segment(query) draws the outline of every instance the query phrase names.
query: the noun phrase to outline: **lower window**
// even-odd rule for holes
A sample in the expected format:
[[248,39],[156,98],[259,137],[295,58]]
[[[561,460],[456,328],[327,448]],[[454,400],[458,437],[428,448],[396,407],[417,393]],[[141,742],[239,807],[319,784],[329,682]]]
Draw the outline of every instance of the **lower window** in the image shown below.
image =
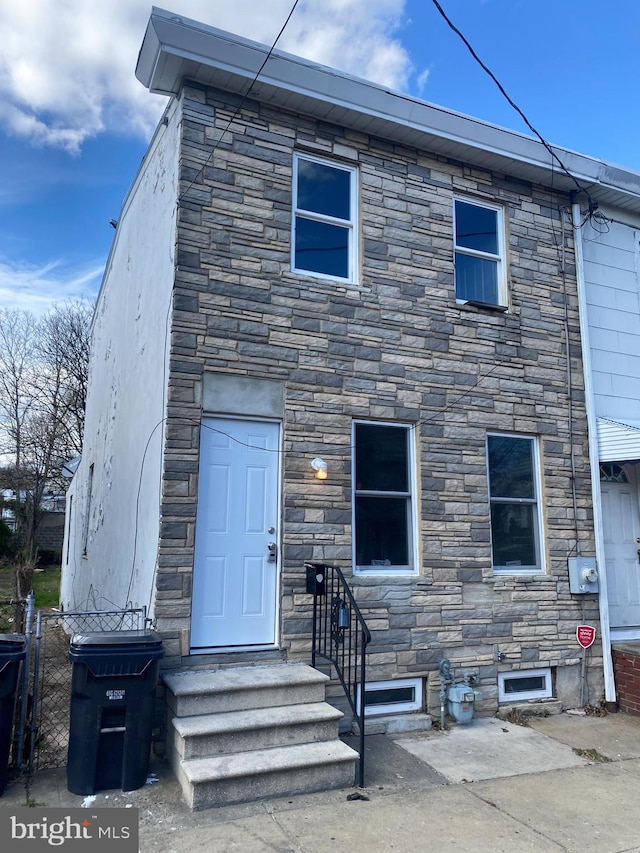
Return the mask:
[[492,563],[495,573],[530,573],[543,571],[541,536],[539,465],[537,442],[535,438],[509,435],[489,435],[487,439],[487,454],[491,523]]
[[413,455],[411,426],[357,421],[354,425],[353,487],[354,564],[356,571],[395,571],[414,572],[416,563],[414,556]]
[[551,671],[548,667],[544,669],[498,673],[498,697],[500,703],[546,698],[552,698],[552,686]]
[[[365,716],[372,716],[421,710],[423,705],[422,696],[422,678],[377,682],[370,682],[365,685]],[[358,705],[360,700],[360,689],[358,685]]]

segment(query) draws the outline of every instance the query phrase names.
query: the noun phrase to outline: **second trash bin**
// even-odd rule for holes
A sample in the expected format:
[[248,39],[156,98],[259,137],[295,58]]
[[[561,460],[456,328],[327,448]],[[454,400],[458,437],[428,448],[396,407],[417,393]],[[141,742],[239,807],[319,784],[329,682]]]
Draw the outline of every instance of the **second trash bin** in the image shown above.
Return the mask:
[[0,795],[4,792],[7,780],[11,749],[16,693],[21,664],[26,655],[25,647],[26,639],[24,635],[18,634],[0,634]]
[[67,769],[67,786],[70,793],[89,794],[108,789],[135,790],[145,784],[149,766],[155,693],[158,680],[159,661],[163,654],[161,637],[153,631],[135,630],[75,634],[70,642],[69,657],[73,664],[70,724]]

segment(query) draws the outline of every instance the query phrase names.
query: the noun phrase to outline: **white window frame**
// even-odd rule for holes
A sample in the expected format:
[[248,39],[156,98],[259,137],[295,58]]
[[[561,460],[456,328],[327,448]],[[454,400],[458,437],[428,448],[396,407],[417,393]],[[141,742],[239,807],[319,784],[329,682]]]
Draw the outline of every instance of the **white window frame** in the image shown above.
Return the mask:
[[[553,697],[553,690],[551,672],[551,668],[543,668],[543,669],[512,671],[498,673],[498,699],[499,703],[512,703]],[[505,681],[515,680],[530,677],[544,677],[545,685],[541,690],[534,690],[511,693],[507,693],[505,689]]]
[[[455,254],[462,254],[495,262],[497,267],[497,296],[499,301],[494,306],[504,311],[508,309],[508,297],[506,275],[505,209],[501,206],[461,196],[455,196],[453,200],[454,265],[454,286],[457,304],[482,304],[492,308],[495,303],[476,303],[475,301],[457,297],[457,286],[455,282]],[[498,254],[489,253],[457,245],[456,220],[456,206],[458,202],[496,212]]]
[[[489,432],[485,443],[487,475],[487,488],[489,504],[489,514],[491,519],[491,507],[493,502],[500,503],[517,503],[535,506],[535,545],[537,560],[537,566],[495,566],[493,562],[493,530],[490,519],[491,557],[492,567],[494,575],[539,575],[545,573],[545,559],[542,496],[541,463],[538,437],[534,435],[511,433]],[[489,440],[490,436],[529,440],[532,444],[533,481],[535,493],[534,498],[491,498],[491,483],[489,461]]]
[[[339,281],[349,283],[356,283],[358,274],[358,255],[359,233],[358,213],[359,209],[358,192],[358,168],[328,159],[301,153],[295,153],[293,159],[292,211],[291,226],[291,270],[297,274],[334,281]],[[346,229],[348,234],[348,261],[349,273],[347,277],[343,277],[296,267],[296,225],[299,218],[335,225]],[[301,160],[318,163],[328,167],[343,171],[350,175],[350,220],[345,220],[298,207],[298,165]]]
[[[383,421],[374,421],[359,419],[352,422],[352,435],[351,439],[352,455],[351,469],[352,484],[351,493],[352,515],[352,562],[354,574],[379,576],[384,575],[399,576],[414,576],[418,574],[417,534],[418,528],[416,481],[416,470],[415,425],[403,423]],[[406,495],[409,499],[409,504],[407,540],[407,548],[409,556],[409,566],[358,566],[356,559],[356,494],[382,497],[386,495],[398,496],[401,493],[364,490],[360,492],[356,490],[356,427],[359,423],[369,426],[392,427],[406,430],[408,454],[407,455],[409,490]]]
[[[365,683],[365,695],[376,690],[382,690],[413,687],[415,691],[413,702],[407,701],[369,706],[365,705],[365,717],[380,716],[385,715],[420,711],[423,707],[423,689],[422,678],[413,678],[397,680],[373,682]],[[357,684],[357,707],[361,708],[361,686]]]

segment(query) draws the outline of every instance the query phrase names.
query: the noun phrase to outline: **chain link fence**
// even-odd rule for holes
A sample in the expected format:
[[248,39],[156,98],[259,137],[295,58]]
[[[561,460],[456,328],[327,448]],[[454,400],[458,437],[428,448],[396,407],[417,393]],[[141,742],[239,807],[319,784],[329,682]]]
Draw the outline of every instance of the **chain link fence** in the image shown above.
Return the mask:
[[7,600],[0,600],[0,634],[24,633],[25,602],[21,601]]
[[26,659],[17,693],[16,710],[11,768],[14,773],[66,766],[67,761],[71,696],[72,666],[68,654],[73,635],[86,633],[140,630],[148,627],[146,608],[120,610],[75,612],[70,613],[35,611],[32,592],[27,601],[16,606],[15,602],[0,602],[0,633],[25,633]]

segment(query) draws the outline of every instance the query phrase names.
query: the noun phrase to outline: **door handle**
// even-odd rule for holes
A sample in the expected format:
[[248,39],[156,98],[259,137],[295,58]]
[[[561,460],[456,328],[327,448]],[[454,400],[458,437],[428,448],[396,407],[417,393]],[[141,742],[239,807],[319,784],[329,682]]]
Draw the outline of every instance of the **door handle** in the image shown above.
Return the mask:
[[276,562],[277,546],[275,542],[269,542],[267,547],[268,549],[268,556],[267,561],[271,563]]

